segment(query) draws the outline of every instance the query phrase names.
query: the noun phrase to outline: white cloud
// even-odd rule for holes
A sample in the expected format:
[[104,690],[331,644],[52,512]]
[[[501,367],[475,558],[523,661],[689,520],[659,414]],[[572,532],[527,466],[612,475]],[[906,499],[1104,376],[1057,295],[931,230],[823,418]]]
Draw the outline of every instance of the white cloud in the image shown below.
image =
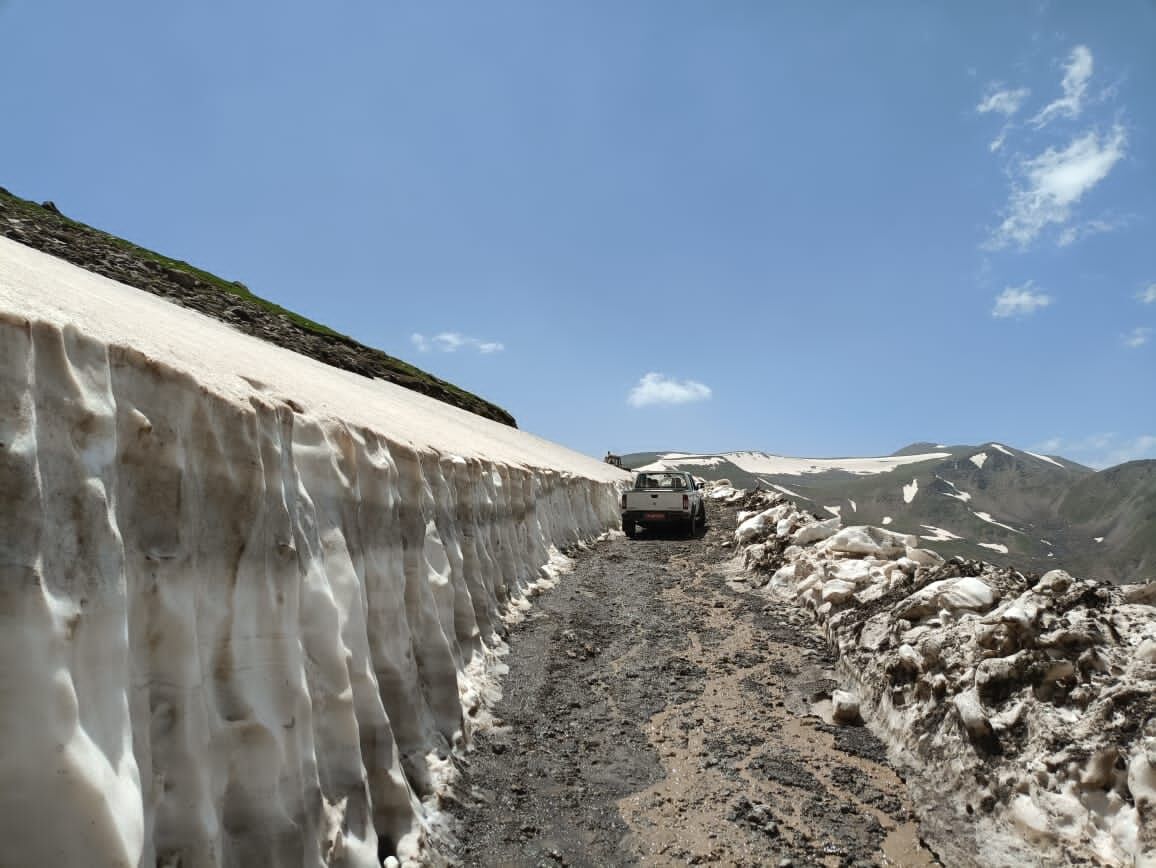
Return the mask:
[[1106,456],[1106,462],[1105,466],[1109,466],[1143,458],[1156,458],[1156,435],[1142,435],[1120,444]]
[[1035,446],[1033,450],[1045,454],[1060,455],[1094,468],[1100,469],[1142,458],[1156,458],[1156,436],[1148,434],[1136,436],[1130,439],[1122,439],[1115,433],[1099,433],[1072,440],[1056,436]]
[[1023,161],[1018,168],[1019,180],[1014,184],[1004,219],[989,242],[989,246],[998,249],[1014,243],[1024,247],[1033,242],[1049,224],[1064,224],[1071,218],[1073,208],[1088,192],[1105,178],[1125,153],[1127,138],[1123,127],[1117,123],[1105,137],[1092,130],[1076,138],[1063,150],[1049,148],[1040,155]]
[[1007,89],[1000,89],[1000,84],[992,84],[988,94],[976,107],[976,111],[981,114],[995,112],[1007,117],[1014,115],[1020,108],[1030,93],[1029,88]]
[[1156,283],[1153,283],[1144,290],[1139,293],[1137,297],[1142,303],[1149,304],[1156,303]]
[[1030,315],[1052,303],[1053,299],[1045,293],[1035,291],[1033,282],[1029,281],[1022,286],[1006,288],[996,299],[996,303],[992,311],[992,316],[998,318],[1021,317]]
[[639,407],[657,404],[681,404],[709,399],[713,393],[709,387],[696,381],[690,380],[679,381],[658,373],[651,372],[644,375],[629,393],[628,401],[632,406]]
[[1094,66],[1092,54],[1086,46],[1077,45],[1072,51],[1065,69],[1065,73],[1061,83],[1064,95],[1046,106],[1030,120],[1034,126],[1041,127],[1057,117],[1077,118],[1082,111],[1088,83],[1092,75]]
[[1058,237],[1058,246],[1065,247],[1085,238],[1113,231],[1126,225],[1128,221],[1121,219],[1113,219],[1097,218],[1078,225],[1065,228]]
[[421,352],[437,351],[451,353],[462,349],[473,350],[483,354],[488,354],[504,351],[504,345],[498,342],[481,340],[454,332],[443,332],[431,337],[427,337],[419,333],[412,334],[411,340],[417,350]]
[[1123,336],[1124,345],[1129,348],[1139,348],[1148,342],[1152,333],[1152,329],[1147,327],[1137,327],[1130,332]]

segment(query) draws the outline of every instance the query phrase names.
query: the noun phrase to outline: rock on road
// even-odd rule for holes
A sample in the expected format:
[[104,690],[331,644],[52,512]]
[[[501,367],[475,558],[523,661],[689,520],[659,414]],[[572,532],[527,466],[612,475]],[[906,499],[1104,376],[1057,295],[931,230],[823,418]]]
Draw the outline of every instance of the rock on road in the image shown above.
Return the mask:
[[906,788],[887,763],[885,749],[865,728],[829,724],[834,661],[806,615],[753,591],[728,564],[734,513],[716,507],[705,535],[691,540],[648,537],[602,541],[577,557],[574,571],[540,596],[526,621],[512,628],[502,699],[494,710],[497,725],[479,733],[460,782],[454,861],[469,865],[926,865],[938,864],[919,839]]

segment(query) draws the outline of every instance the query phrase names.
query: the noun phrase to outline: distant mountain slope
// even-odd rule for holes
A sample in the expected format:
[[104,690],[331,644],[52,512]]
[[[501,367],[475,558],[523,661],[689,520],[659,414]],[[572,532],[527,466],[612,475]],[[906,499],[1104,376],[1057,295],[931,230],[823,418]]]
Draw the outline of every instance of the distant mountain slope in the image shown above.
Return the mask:
[[226,322],[239,331],[338,368],[366,376],[386,380],[495,421],[516,427],[514,417],[502,408],[381,351],[369,347],[251,293],[242,283],[226,280],[181,261],[174,260],[63,216],[50,202],[41,205],[19,198],[0,186],[0,235],[101,275]]
[[736,452],[702,455],[679,453],[639,453],[623,456],[626,467],[659,466],[683,469],[710,480],[726,478],[742,488],[775,488],[817,514],[840,514],[847,523],[884,525],[918,535],[945,555],[959,555],[1041,571],[1061,566],[1079,574],[1119,582],[1156,578],[1156,461],[1134,462],[1099,472],[1059,457],[1043,455],[992,442],[977,446],[916,443],[883,458],[799,459],[758,452]]
[[[1129,462],[1083,478],[1070,489],[1059,503],[1060,516],[1078,530],[1082,538],[1103,539],[1096,545],[1110,552],[1112,560],[1124,575],[1156,576],[1156,459]],[[1096,561],[1103,558],[1097,550],[1072,556],[1079,569],[1088,574],[1095,574]]]

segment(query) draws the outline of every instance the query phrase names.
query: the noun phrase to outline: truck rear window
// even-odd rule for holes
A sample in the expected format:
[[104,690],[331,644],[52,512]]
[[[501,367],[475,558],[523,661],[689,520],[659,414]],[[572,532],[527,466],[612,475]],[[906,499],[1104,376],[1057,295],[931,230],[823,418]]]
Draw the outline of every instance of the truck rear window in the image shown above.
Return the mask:
[[680,474],[664,473],[645,473],[638,476],[635,482],[635,489],[651,489],[684,490],[688,488],[686,477]]

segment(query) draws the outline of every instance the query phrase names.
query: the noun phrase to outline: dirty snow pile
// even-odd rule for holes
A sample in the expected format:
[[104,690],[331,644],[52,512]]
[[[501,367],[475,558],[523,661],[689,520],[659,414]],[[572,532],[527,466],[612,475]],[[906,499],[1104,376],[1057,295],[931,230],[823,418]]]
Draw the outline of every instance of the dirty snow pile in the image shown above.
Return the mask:
[[839,518],[818,519],[778,495],[748,494],[735,537],[745,568],[765,577],[765,593],[786,596],[812,612],[839,656],[840,674],[859,698],[840,696],[844,718],[858,710],[901,760],[917,769],[910,782],[932,840],[947,864],[1021,865],[1094,864],[1156,866],[1156,585],[1115,586],[1075,578],[1057,569],[1038,578],[979,562],[944,558],[918,546],[917,538],[876,527],[843,527]]
[[505,621],[565,562],[560,550],[618,526],[616,487],[627,476],[615,468],[388,383],[362,378],[246,337],[214,321],[0,238],[0,733],[0,865],[85,866],[371,866],[418,861],[437,826],[438,796],[494,682]]

